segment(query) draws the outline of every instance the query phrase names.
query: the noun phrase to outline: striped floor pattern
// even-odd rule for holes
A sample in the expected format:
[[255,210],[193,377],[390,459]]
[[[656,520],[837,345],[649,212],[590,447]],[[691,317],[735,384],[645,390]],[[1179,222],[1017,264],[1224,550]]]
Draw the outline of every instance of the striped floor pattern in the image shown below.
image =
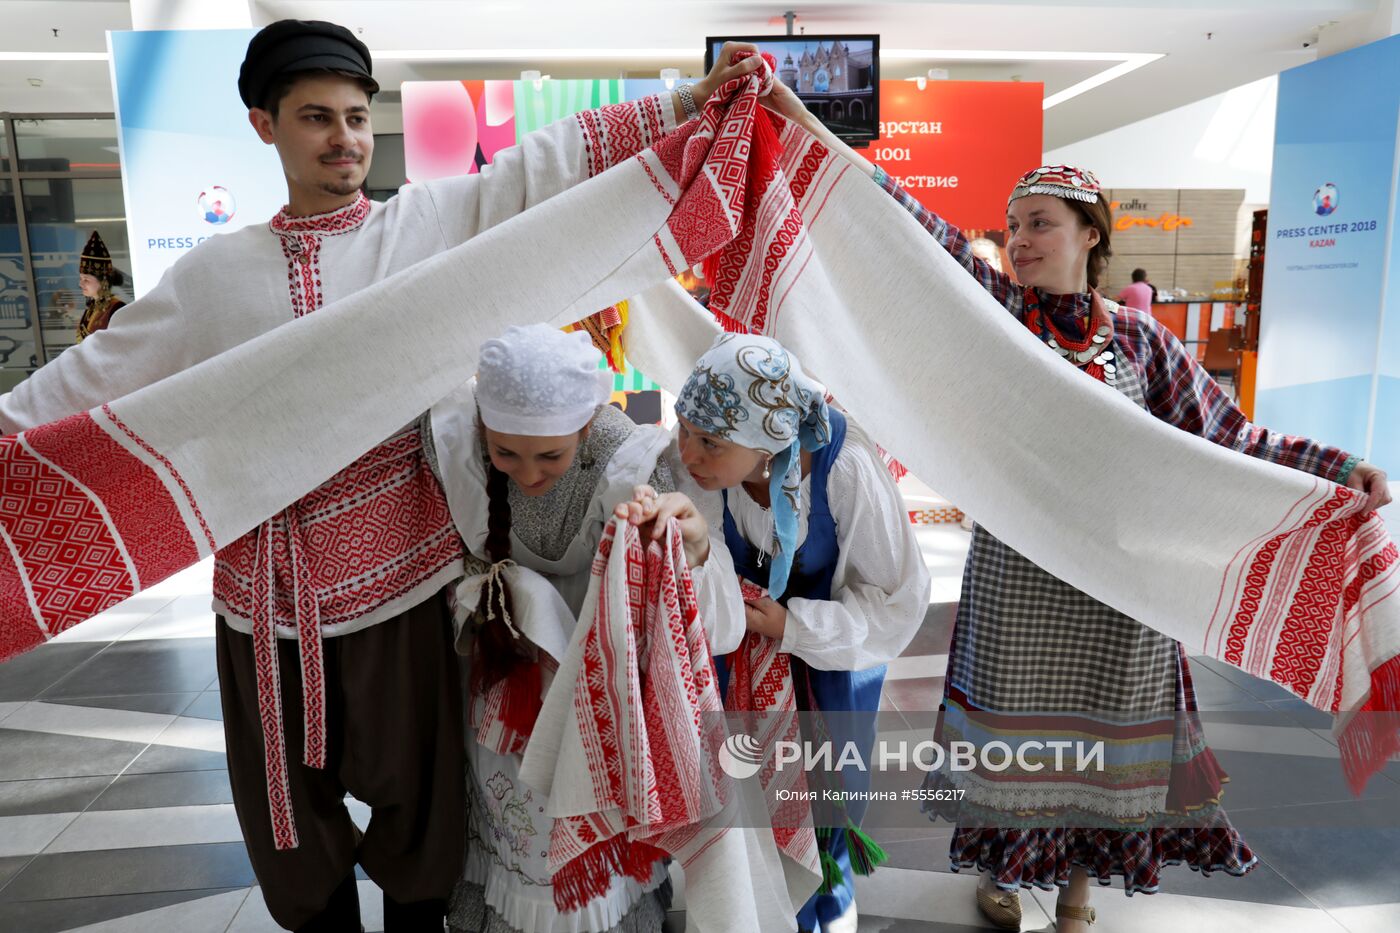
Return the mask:
[[[49,645],[0,667],[0,930],[27,933],[67,931],[248,933],[273,929],[241,843],[226,773],[209,600],[209,566],[205,563],[57,638]],[[1270,685],[1210,661],[1193,665],[1212,747],[1232,777],[1226,804],[1262,860],[1258,870],[1241,880],[1168,869],[1160,895],[1128,898],[1112,888],[1095,893],[1099,930],[1138,933],[1347,933],[1392,933],[1400,929],[1400,765],[1381,773],[1357,800],[1343,782],[1327,719]],[[867,826],[892,857],[889,865],[859,883],[860,931],[889,933],[953,933],[989,929],[974,907],[975,877],[948,871],[949,826],[925,822],[907,808],[867,817]],[[917,531],[935,583],[926,622],[904,656],[890,665],[880,729],[888,735],[924,739],[942,688],[967,534],[954,525],[933,525]],[[1051,930],[1054,898],[1040,893],[1024,897],[1025,930]],[[381,896],[371,881],[359,883],[366,929],[382,930]],[[683,890],[667,929],[684,928]],[[352,800],[351,812],[363,824],[367,809]]]

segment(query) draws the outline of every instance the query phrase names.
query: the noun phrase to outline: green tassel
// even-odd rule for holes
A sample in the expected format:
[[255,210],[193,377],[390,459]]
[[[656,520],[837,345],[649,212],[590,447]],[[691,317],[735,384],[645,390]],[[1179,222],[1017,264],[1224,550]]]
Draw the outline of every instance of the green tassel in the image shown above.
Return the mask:
[[823,847],[820,857],[822,875],[822,885],[817,891],[821,894],[830,894],[838,887],[844,883],[844,873],[838,861]]
[[888,855],[875,841],[856,825],[848,820],[845,830],[848,855],[855,873],[862,876],[868,876],[879,866],[888,861]]

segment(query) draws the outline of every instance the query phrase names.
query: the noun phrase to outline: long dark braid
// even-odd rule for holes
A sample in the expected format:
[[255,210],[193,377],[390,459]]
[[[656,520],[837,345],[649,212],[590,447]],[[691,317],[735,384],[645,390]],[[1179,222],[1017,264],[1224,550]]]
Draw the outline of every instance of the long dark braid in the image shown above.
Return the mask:
[[[516,671],[523,663],[533,663],[535,659],[528,642],[514,636],[505,621],[505,615],[513,610],[508,589],[501,580],[502,586],[483,588],[476,612],[480,623],[477,627],[472,677],[474,689],[480,693]],[[509,500],[509,478],[505,473],[495,468],[487,455],[486,459],[488,508],[487,535],[484,546],[486,560],[494,564],[511,558],[511,510]]]

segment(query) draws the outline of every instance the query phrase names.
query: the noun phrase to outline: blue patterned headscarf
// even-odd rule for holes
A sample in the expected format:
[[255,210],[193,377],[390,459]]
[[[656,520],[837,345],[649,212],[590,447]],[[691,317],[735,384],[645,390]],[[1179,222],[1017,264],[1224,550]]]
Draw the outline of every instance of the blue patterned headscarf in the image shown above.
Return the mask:
[[677,401],[675,411],[701,431],[742,446],[771,453],[770,504],[774,522],[774,539],[769,546],[772,557],[768,592],[775,599],[785,592],[795,550],[801,491],[801,449],[816,450],[830,442],[830,423],[824,388],[804,373],[798,360],[774,340],[762,336],[726,333],[698,360]]

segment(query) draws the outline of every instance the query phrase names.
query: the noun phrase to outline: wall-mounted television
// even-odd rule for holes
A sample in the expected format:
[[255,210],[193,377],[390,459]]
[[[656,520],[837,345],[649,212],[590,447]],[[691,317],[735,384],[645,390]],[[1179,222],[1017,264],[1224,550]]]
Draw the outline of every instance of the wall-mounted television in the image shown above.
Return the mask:
[[879,36],[874,34],[826,34],[789,36],[713,36],[706,39],[705,67],[708,72],[725,41],[748,42],[771,54],[777,63],[778,76],[835,135],[853,144],[863,144],[878,138],[879,116]]

